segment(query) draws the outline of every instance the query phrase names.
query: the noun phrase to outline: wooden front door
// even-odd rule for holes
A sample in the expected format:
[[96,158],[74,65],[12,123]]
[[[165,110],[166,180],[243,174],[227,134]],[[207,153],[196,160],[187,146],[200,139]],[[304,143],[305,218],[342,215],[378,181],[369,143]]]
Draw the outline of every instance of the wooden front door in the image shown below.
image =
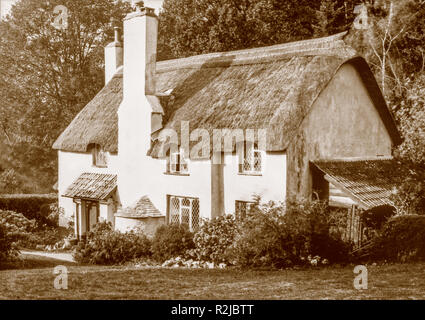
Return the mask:
[[99,202],[87,201],[85,203],[86,206],[85,210],[86,216],[86,220],[87,232],[92,230],[95,224],[99,222]]

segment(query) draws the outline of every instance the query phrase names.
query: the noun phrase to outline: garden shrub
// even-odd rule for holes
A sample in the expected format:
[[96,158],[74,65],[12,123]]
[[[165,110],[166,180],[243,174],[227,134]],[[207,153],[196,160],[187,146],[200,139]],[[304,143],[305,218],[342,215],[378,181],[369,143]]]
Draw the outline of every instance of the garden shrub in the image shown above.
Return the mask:
[[9,260],[17,254],[16,250],[14,250],[13,242],[6,229],[3,225],[4,224],[0,223],[0,266],[4,263]]
[[390,218],[384,225],[378,236],[374,239],[371,247],[369,250],[371,258],[376,261],[381,261],[385,260],[395,262],[401,262],[425,260],[425,215],[404,215]]
[[[306,224],[303,220],[303,216],[293,217],[297,220],[286,219],[283,206],[277,206],[271,204],[251,211],[240,223],[239,231],[235,238],[235,242],[229,250],[229,259],[234,264],[243,267],[275,267],[280,268],[290,266],[301,262],[301,254],[306,253],[304,243],[305,245]],[[292,223],[296,228],[291,230]]]
[[291,203],[286,205],[272,203],[258,207],[254,210],[242,221],[234,243],[229,251],[232,262],[237,265],[244,267],[273,267],[280,268],[307,263],[309,256],[317,256],[324,260],[332,262],[345,262],[348,258],[349,246],[342,241],[337,227],[332,229],[332,216],[326,204],[318,201],[313,202]]
[[153,258],[159,262],[163,262],[169,259],[177,257],[187,257],[189,251],[195,248],[193,240],[193,233],[189,231],[188,227],[187,225],[171,224],[164,224],[159,227],[156,231],[154,237],[152,241],[152,248]]
[[237,230],[237,221],[231,214],[226,216],[220,216],[211,220],[205,221],[200,228],[194,235],[195,250],[194,251],[198,260],[217,263],[228,263],[227,250],[233,243]]
[[390,218],[396,214],[396,210],[393,206],[385,205],[384,206],[376,207],[368,211],[364,211],[361,215],[361,222],[364,227],[364,234],[365,238],[364,241],[368,242],[372,240],[379,235],[380,230],[382,229],[384,225]]
[[306,236],[309,255],[313,256],[317,256],[328,260],[332,263],[338,263],[347,262],[349,259],[350,246],[342,240],[342,234],[343,230],[341,226],[346,223],[346,216],[341,214],[341,211],[331,209],[326,202],[319,201],[305,202],[298,203],[289,203],[287,211],[287,218],[291,220],[291,216],[305,215],[308,227]]
[[13,194],[11,195],[0,195],[0,210],[7,210],[17,212],[22,214],[29,219],[41,220],[42,223],[46,223],[46,217],[43,216],[41,212],[42,206],[57,203],[57,195],[53,194],[37,195],[39,194]]
[[0,224],[3,225],[12,241],[17,247],[22,248],[35,249],[39,245],[45,246],[48,245],[53,245],[62,240],[73,232],[72,230],[61,227],[51,227],[46,225],[42,226],[39,225],[36,220],[30,220],[22,214],[11,211],[4,211],[0,210]]
[[73,255],[75,260],[80,263],[108,265],[115,264],[121,264],[135,259],[148,258],[151,254],[150,248],[151,244],[148,238],[142,233],[131,231],[124,233],[118,231],[114,231],[110,222],[100,222],[94,228],[94,230],[88,233],[86,240],[80,241],[75,250]]

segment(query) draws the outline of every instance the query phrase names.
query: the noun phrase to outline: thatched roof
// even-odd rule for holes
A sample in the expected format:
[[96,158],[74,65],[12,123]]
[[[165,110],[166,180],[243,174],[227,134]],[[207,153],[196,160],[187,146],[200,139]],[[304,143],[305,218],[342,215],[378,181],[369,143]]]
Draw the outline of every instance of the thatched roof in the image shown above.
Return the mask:
[[[383,98],[366,62],[361,58],[356,56],[356,52],[343,42],[343,33],[334,36],[267,47],[222,53],[215,53],[157,63],[156,78],[157,92],[172,92],[173,99],[159,99],[163,105],[165,123],[164,128],[174,129],[180,136],[181,121],[188,121],[192,132],[196,127],[208,130],[212,138],[212,129],[267,129],[267,151],[282,151],[286,149],[291,139],[315,100],[343,64],[351,63],[359,70],[367,85],[377,108],[387,128],[395,143],[399,142],[399,135]],[[122,96],[120,89],[121,75],[117,75],[87,106],[56,141],[54,148],[72,151],[85,151],[88,143],[103,143],[105,150],[116,152],[117,123],[115,114]],[[154,157],[158,157],[163,144],[156,140],[150,153]],[[105,118],[108,122],[105,127]]]
[[325,179],[342,191],[360,207],[367,210],[376,207],[387,205],[393,205],[390,198],[394,188],[400,184],[408,173],[408,169],[396,160],[389,158],[371,159],[367,160],[356,159],[352,159],[325,161],[314,161],[314,163],[325,175]]
[[117,153],[118,149],[118,121],[117,110],[122,101],[123,93],[122,89],[123,83],[123,68],[121,67],[113,77],[106,85],[79,113],[57,139],[53,145],[53,149],[58,149],[66,151],[83,152],[87,151],[87,147],[91,144],[98,144],[102,146],[104,150],[113,153]]

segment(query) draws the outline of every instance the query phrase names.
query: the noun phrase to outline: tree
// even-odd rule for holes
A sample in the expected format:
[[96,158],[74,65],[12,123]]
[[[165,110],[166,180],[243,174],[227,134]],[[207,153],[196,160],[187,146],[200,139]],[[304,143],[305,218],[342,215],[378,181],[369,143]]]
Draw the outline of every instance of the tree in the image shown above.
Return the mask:
[[398,154],[401,158],[408,159],[414,163],[425,167],[425,72],[421,72],[423,73],[418,75],[412,80],[408,78],[404,84],[406,88],[406,94],[400,103],[400,107],[396,115],[399,120],[399,127],[405,139],[398,149]]
[[[121,1],[102,0],[26,0],[17,2],[8,18],[0,23],[0,93],[2,102],[0,112],[0,130],[3,134],[9,147],[9,160],[13,159],[14,170],[22,175],[30,176],[38,181],[39,191],[48,191],[55,181],[56,169],[56,154],[51,148],[53,142],[75,116],[93,97],[103,85],[103,48],[112,37],[113,27],[111,20],[122,21],[126,13],[131,10],[129,4]],[[54,12],[57,5],[66,6],[66,11]]]
[[319,9],[320,2],[303,0],[164,0],[163,11],[160,17],[159,40],[159,60],[182,57],[205,53],[234,50],[255,47],[270,45],[313,37],[314,31],[312,24],[315,19],[315,9]]
[[357,15],[355,8],[362,3],[362,0],[321,0],[319,9],[315,12],[316,19],[312,23],[315,31],[315,35],[320,37],[330,35],[349,30],[351,27]]

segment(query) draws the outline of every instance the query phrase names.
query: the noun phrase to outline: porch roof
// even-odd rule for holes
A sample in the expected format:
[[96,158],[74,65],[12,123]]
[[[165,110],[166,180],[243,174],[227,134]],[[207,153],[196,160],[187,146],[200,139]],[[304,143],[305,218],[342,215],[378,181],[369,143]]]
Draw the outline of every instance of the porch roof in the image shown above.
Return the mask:
[[324,178],[343,192],[346,196],[350,198],[361,208],[366,210],[383,205],[393,205],[390,199],[390,197],[395,187],[399,184],[406,172],[401,163],[391,158],[384,158],[382,159],[354,159],[332,160],[315,161],[313,162],[324,174]]
[[97,200],[103,200],[107,199],[116,188],[117,184],[117,175],[113,174],[87,173],[87,172],[81,174],[67,189],[63,195],[65,197],[84,199]]

